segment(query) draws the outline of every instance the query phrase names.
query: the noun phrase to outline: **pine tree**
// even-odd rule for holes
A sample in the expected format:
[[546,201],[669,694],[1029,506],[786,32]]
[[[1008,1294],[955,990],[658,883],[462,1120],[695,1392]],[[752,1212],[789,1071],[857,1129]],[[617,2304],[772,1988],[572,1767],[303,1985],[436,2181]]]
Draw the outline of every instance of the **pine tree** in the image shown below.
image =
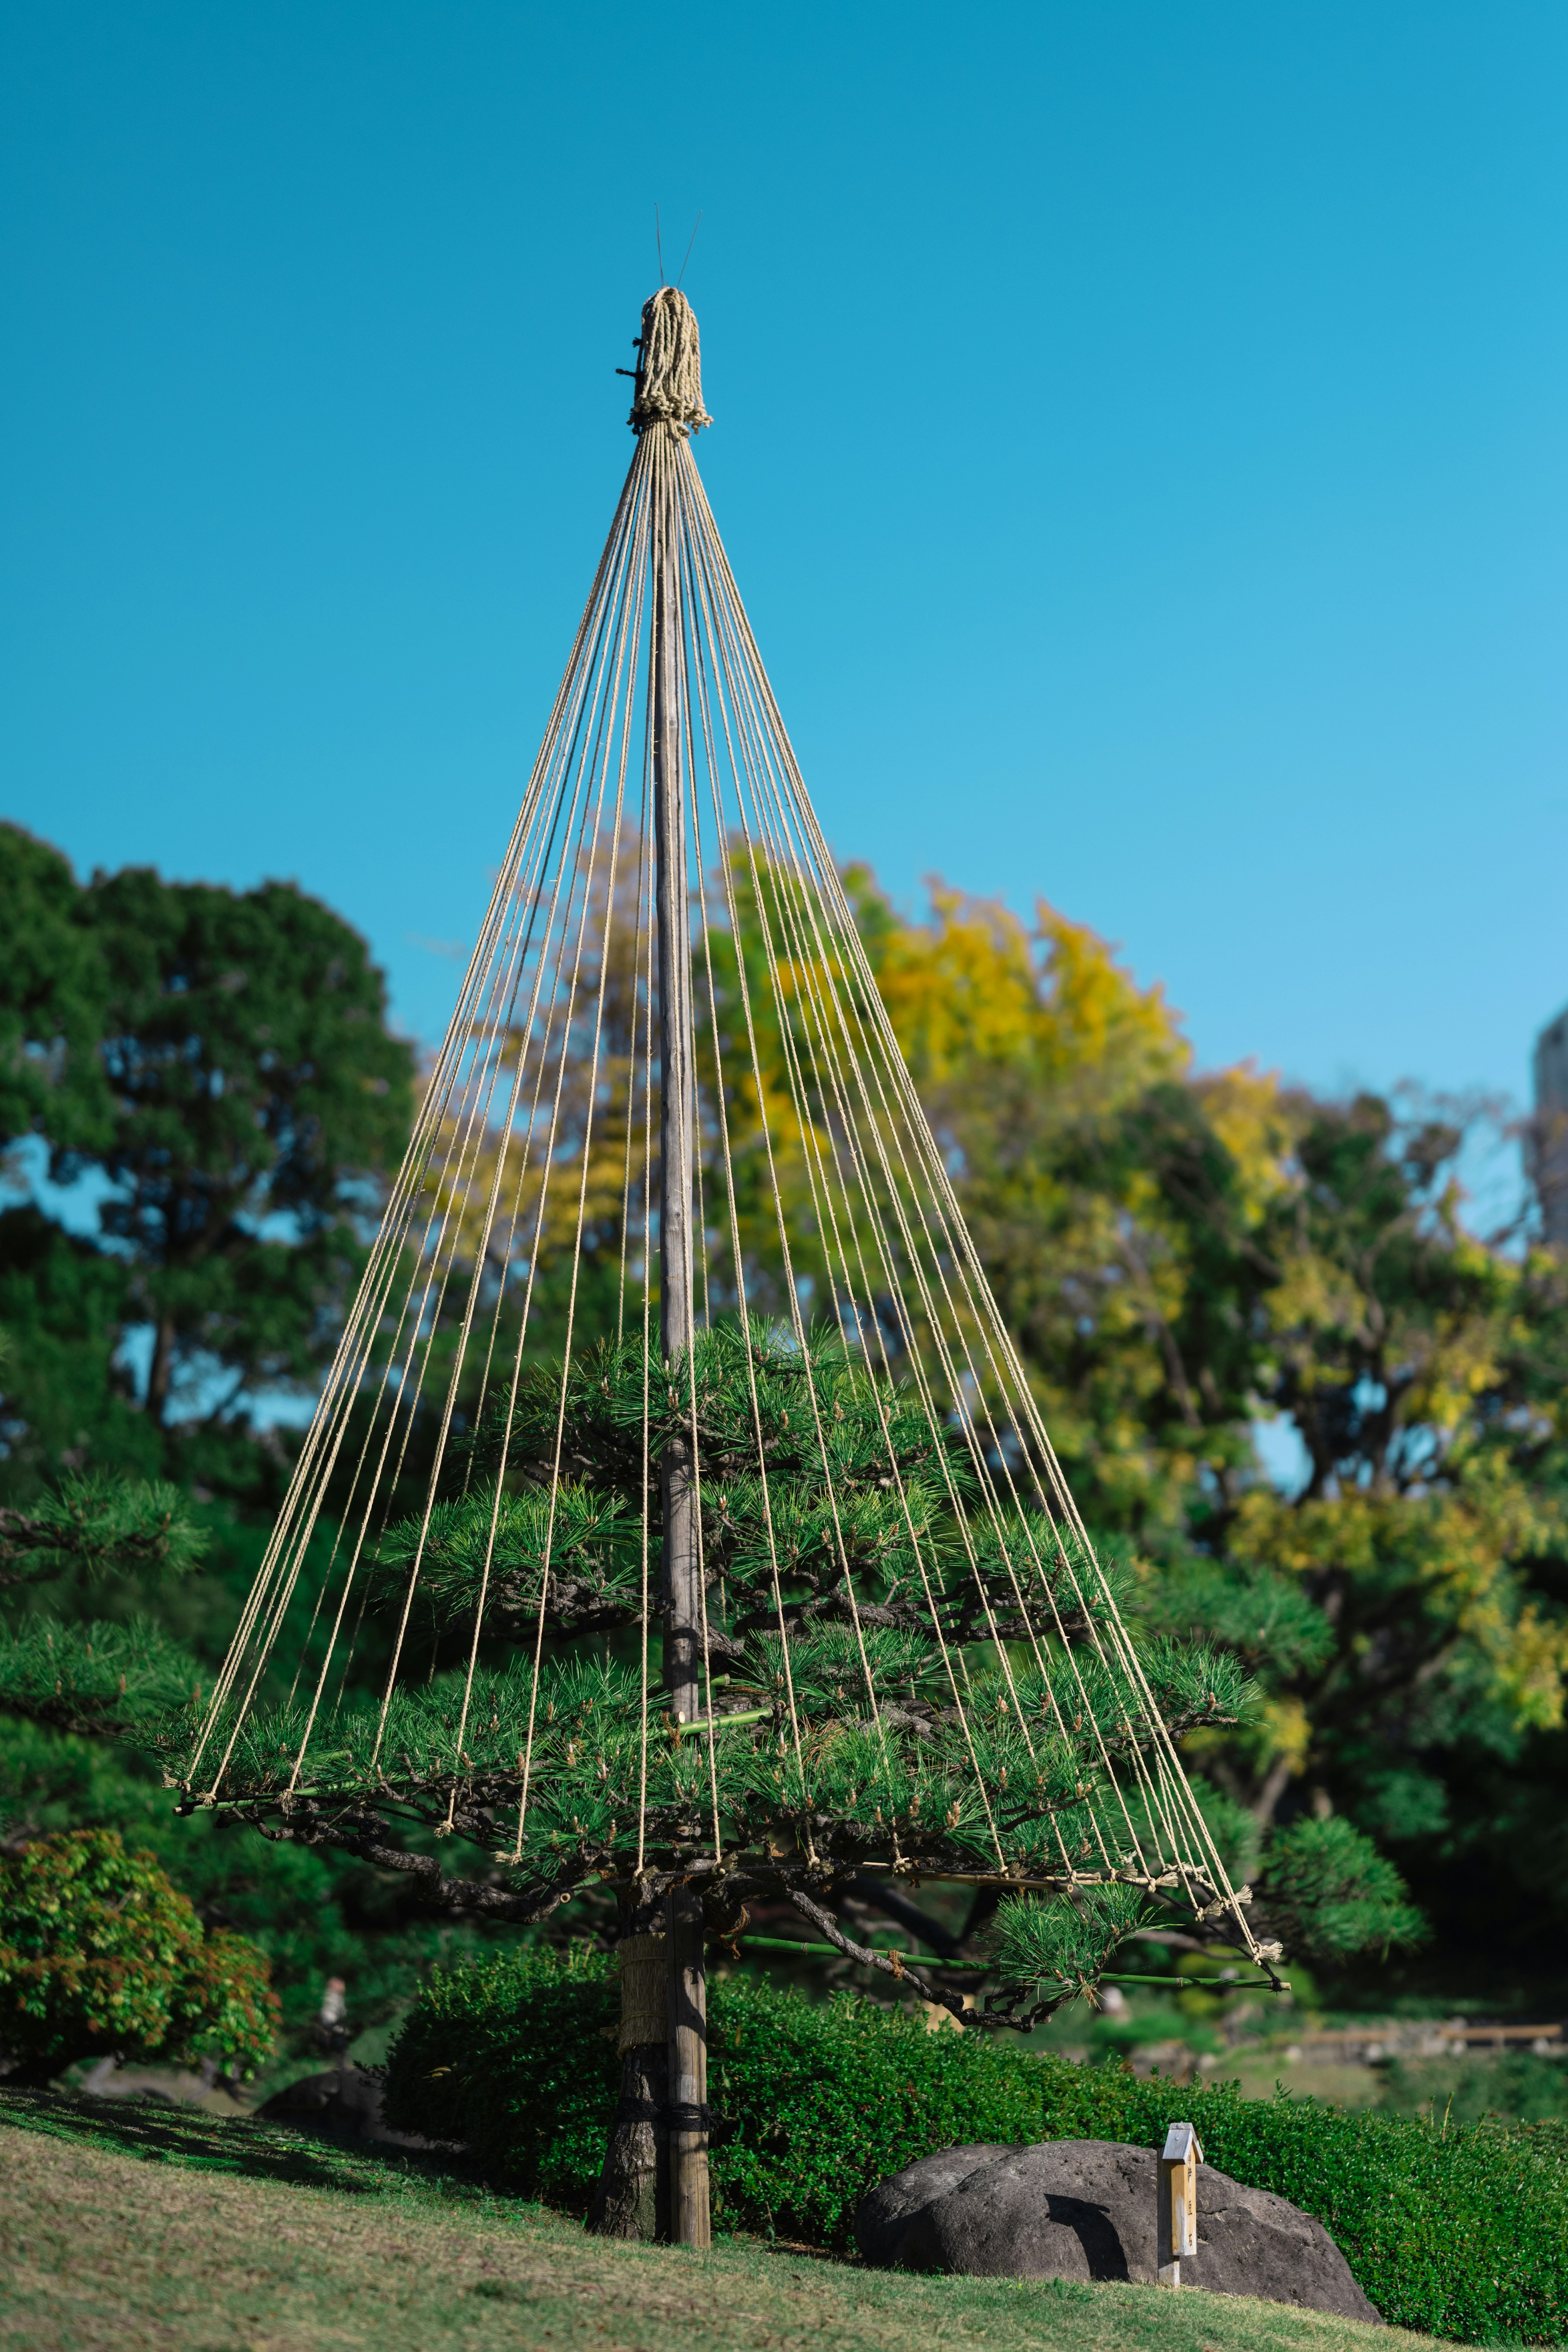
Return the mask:
[[[537,1925],[592,1885],[614,1888],[622,1909],[624,2090],[596,2220],[708,2243],[704,1946],[743,1937],[752,1900],[786,1903],[816,1937],[977,2026],[1024,2025],[1086,1990],[1152,1909],[1232,1941],[1276,1983],[1280,1945],[1252,1924],[1177,1750],[1190,1733],[1236,1724],[1249,1696],[1240,1667],[1201,1644],[1137,1637],[1122,1572],[1096,1558],[894,1037],[846,893],[807,798],[687,445],[706,416],[690,308],[668,287],[646,304],[632,420],[639,445],[461,994],[262,1570],[179,1775],[186,1804],[237,1812],[274,1840],[342,1846],[477,1915]],[[996,1898],[984,1982],[973,1991],[847,1935],[834,1903],[865,1872],[982,1885]],[[316,1529],[333,1520],[333,1561],[284,1706],[261,1703]],[[576,1318],[598,1228],[619,1200],[615,1340],[592,1341]],[[560,1360],[542,1364],[528,1344],[542,1259],[560,1253]],[[363,1634],[388,1654],[380,1699],[359,1704],[350,1673]],[[401,1482],[416,1431],[434,1425],[412,1514]],[[447,1868],[454,1839],[485,1857],[469,1875]]]
[[[1140,1812],[1110,1801],[1107,1765],[1131,1780],[1162,1735],[1236,1724],[1249,1689],[1235,1661],[1203,1645],[1155,1639],[1142,1660],[1154,1712],[1132,1717],[1098,1653],[1116,1589],[1101,1602],[1063,1556],[1045,1605],[1021,1607],[1016,1559],[973,1511],[973,1446],[961,1430],[934,1444],[927,1415],[822,1332],[804,1355],[787,1329],[721,1324],[700,1335],[690,1360],[667,1366],[634,1342],[603,1345],[570,1366],[544,1365],[526,1374],[509,1423],[492,1416],[457,1457],[449,1495],[384,1536],[372,1605],[398,1609],[416,1555],[423,1559],[416,1601],[430,1652],[481,1658],[466,1706],[462,1666],[400,1684],[384,1711],[366,1699],[335,1717],[332,1786],[294,1787],[293,1830],[381,1843],[381,1813],[450,1832],[521,1867],[544,1892],[525,1906],[540,1916],[599,1873],[696,1865],[712,1882],[716,1929],[755,1892],[777,1889],[830,1937],[810,1887],[873,1865],[908,1878],[1056,1874],[1102,1853],[1130,1864]],[[694,1418],[703,1566],[700,1674],[712,1708],[680,1724],[641,1690],[638,1665],[615,1637],[660,1608],[660,1468]],[[1006,1990],[987,2000],[986,2014],[1019,2022],[1044,2015],[1087,1983],[1147,1906],[1111,1890],[1004,1911],[997,1937]],[[244,1720],[233,1769],[258,1803],[287,1789],[310,1706],[304,1697]],[[929,1606],[921,1591],[921,1559],[973,1551],[981,1571]],[[1009,1533],[1015,1556],[1059,1549],[1050,1523],[1023,1517]],[[527,1757],[531,1787],[525,1813],[506,1800]],[[647,1788],[643,1853],[637,1853],[637,1790]],[[939,1986],[929,1995],[963,2015],[963,1998]]]
[[[973,1434],[957,1424],[936,1441],[928,1413],[822,1331],[804,1352],[788,1328],[719,1323],[672,1365],[631,1340],[526,1373],[510,1415],[493,1414],[455,1455],[447,1493],[384,1533],[369,1609],[395,1615],[413,1593],[406,1639],[437,1671],[400,1682],[386,1707],[345,1698],[301,1782],[310,1696],[243,1719],[225,1786],[268,1836],[342,1845],[380,1865],[416,1873],[438,1903],[535,1922],[598,1881],[622,1886],[626,1984],[675,1884],[697,1890],[707,1937],[743,1939],[749,1903],[784,1898],[809,1932],[970,2022],[1026,2027],[1093,1986],[1130,1934],[1162,1913],[1162,1892],[1226,1940],[1223,1892],[1196,1871],[1149,1887],[1151,1761],[1162,1739],[1237,1722],[1250,1689],[1235,1661],[1203,1645],[1156,1638],[1142,1653],[1150,1707],[1135,1715],[1100,1653],[1118,1599],[1114,1576],[1103,1597],[1042,1515],[1024,1515],[1003,1537],[973,1507],[977,1481]],[[1013,1885],[967,1977],[869,1948],[844,1929],[835,1895],[868,1870],[912,1895],[924,1879]],[[679,1638],[661,1575],[660,1481],[668,1452],[694,1429],[704,1603],[696,1633],[704,1714],[679,1723],[626,1641],[648,1613],[662,1616],[664,1664]],[[656,2226],[659,2146],[647,2116],[663,2105],[664,2010],[633,1990],[625,2057],[622,2125],[611,2135],[601,2226]],[[1045,1599],[1022,1604],[1016,1562],[1033,1551],[1058,1559]],[[461,1878],[421,1830],[481,1849],[492,1871]],[[936,1596],[928,1563],[973,1558],[976,1569]],[[1100,1885],[1060,1885],[1071,1872],[1103,1874]]]
[[410,1049],[387,1033],[384,984],[360,937],[331,910],[290,885],[267,883],[249,892],[163,881],[151,868],[128,868],[79,887],[61,856],[11,826],[0,825],[0,898],[13,950],[0,977],[0,1138],[26,1180],[43,1174],[77,1199],[67,1224],[25,1196],[0,1212],[0,1316],[11,1341],[0,1387],[6,1425],[0,1494],[22,1507],[75,1466],[185,1477],[214,1490],[276,1502],[279,1451],[256,1443],[258,1403],[315,1384],[363,1259],[361,1219],[406,1138],[413,1095]]

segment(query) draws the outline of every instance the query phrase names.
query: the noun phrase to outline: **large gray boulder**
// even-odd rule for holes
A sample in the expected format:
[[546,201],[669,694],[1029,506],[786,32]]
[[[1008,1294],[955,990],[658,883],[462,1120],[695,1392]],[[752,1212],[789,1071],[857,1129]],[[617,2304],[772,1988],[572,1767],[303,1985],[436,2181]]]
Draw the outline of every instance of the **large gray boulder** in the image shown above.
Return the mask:
[[983,2166],[1018,2152],[1007,2144],[976,2144],[943,2151],[918,2161],[879,2182],[858,2207],[853,2227],[863,2260],[879,2266],[891,2266],[901,2260],[900,2246],[915,2217]]
[[[953,2149],[922,2160],[877,2185],[858,2210],[854,2231],[865,2260],[928,2273],[1156,2282],[1156,2157],[1153,2150],[1095,2140],[1071,2140],[999,2150],[990,2144]],[[1205,2164],[1197,2174],[1198,2252],[1180,2263],[1183,2284],[1305,2306],[1377,2325],[1380,2320],[1323,2225],[1279,2197],[1243,2186]]]

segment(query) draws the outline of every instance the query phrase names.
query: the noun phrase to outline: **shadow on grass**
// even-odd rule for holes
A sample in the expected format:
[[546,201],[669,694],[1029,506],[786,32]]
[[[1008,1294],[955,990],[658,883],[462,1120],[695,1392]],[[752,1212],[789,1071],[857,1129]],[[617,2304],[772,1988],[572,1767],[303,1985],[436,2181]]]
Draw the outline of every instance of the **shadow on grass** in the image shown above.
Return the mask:
[[497,2192],[450,2156],[426,2158],[407,2150],[361,2144],[351,2147],[259,2119],[221,2117],[151,2101],[94,2098],[67,2092],[0,2090],[0,2125],[81,2146],[89,2146],[138,2159],[359,2195],[433,2192],[470,2201],[489,2201]]

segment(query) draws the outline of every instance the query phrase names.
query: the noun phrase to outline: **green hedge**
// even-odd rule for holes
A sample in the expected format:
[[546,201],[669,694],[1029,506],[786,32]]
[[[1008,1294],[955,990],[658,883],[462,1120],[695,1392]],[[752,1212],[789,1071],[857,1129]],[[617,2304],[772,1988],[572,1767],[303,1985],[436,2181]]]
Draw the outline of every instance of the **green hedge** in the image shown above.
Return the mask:
[[[1560,2343],[1568,2337],[1568,2126],[1557,2123],[1442,2130],[1422,2120],[1345,2111],[1299,2097],[1247,2102],[1229,2084],[1184,2089],[1110,2067],[1082,2067],[976,2035],[927,2031],[922,2021],[845,1998],[821,2004],[739,1974],[710,1985],[710,2101],[720,2121],[713,2166],[718,2223],[845,2250],[857,2202],[875,2180],[948,2145],[1085,2137],[1153,2145],[1179,2116],[1195,2122],[1209,2162],[1240,2180],[1280,2194],[1324,2221],[1375,2307],[1392,2323],[1463,2341]],[[596,2181],[619,2073],[615,2053],[616,1983],[605,1958],[579,1950],[567,1958],[539,1951],[437,1975],[408,2018],[389,2058],[387,2116],[396,2126],[465,2144],[489,2174],[563,2210],[584,2210]]]

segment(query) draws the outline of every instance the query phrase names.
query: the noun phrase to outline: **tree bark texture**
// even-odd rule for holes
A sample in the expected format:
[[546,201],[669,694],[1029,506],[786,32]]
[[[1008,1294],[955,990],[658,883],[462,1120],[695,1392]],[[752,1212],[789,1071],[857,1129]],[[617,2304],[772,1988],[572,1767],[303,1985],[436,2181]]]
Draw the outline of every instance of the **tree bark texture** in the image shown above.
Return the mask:
[[667,2042],[636,2044],[623,2052],[620,2095],[611,2127],[600,2183],[586,2224],[590,2231],[621,2239],[668,2242],[672,2235],[669,2180],[669,2137],[667,2119],[668,2074]]
[[623,1936],[617,1952],[620,1983],[620,2021],[617,2045],[622,2062],[620,2097],[611,2126],[599,2186],[586,2222],[591,2231],[614,2237],[668,2242],[673,2234],[668,2105],[668,1974],[663,1937],[625,1933],[630,1902],[622,1895]]
[[710,2245],[704,1916],[700,1895],[689,1886],[673,1888],[668,1900],[669,2026],[668,2107],[676,2242],[704,2249]]

